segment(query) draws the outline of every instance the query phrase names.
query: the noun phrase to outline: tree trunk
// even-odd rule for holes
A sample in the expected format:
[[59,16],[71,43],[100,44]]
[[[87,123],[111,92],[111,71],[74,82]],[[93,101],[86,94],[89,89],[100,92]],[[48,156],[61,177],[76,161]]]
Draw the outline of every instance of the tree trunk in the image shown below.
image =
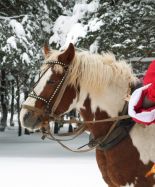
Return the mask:
[[[26,87],[23,91],[24,91],[24,100],[26,100],[28,96],[29,91],[28,91]],[[25,128],[24,133],[24,134],[29,135],[30,135],[30,131],[29,130]]]
[[8,111],[7,104],[6,93],[7,95],[6,88],[6,78],[5,69],[2,69],[1,72],[1,91],[0,89],[1,93],[0,97],[1,99],[2,115],[0,126],[0,131],[4,131],[7,125],[7,119]]
[[58,134],[59,129],[59,125],[56,121],[54,124],[54,134]]
[[12,80],[11,83],[11,98],[12,96],[11,101],[11,109],[10,113],[11,111],[10,122],[10,126],[14,126],[13,118],[14,114],[14,100],[15,96],[14,91],[14,80]]
[[17,91],[16,93],[17,97],[17,108],[18,122],[18,136],[21,136],[22,134],[22,129],[20,121],[20,91],[19,78],[20,77],[16,76]]

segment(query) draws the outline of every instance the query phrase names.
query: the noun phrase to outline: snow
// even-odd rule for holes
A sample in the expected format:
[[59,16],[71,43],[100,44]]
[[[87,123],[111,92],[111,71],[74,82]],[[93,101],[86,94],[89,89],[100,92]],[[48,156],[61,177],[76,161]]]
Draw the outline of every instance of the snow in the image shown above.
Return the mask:
[[[1,170],[0,168],[1,184],[4,187],[11,187],[9,186],[18,187],[40,187],[45,186],[60,187],[64,186],[69,187],[95,187],[93,186],[102,187],[107,187],[102,178],[95,159],[95,152],[93,151],[86,153],[73,153],[66,150],[56,143],[52,141],[48,140],[40,140],[40,133],[34,133],[30,135],[23,135],[20,137],[17,136],[17,131],[15,127],[14,128],[8,127],[4,133],[0,132],[0,162]],[[72,147],[78,147],[78,145],[82,145],[87,142],[87,135],[85,134],[78,139],[79,140],[73,141],[69,144]]]
[[[8,81],[11,81],[15,79],[13,75],[9,72],[6,76]],[[1,116],[1,115],[0,114],[0,116]]]
[[7,44],[9,44],[12,48],[17,49],[16,40],[14,36],[12,36],[7,39]]
[[129,61],[134,62],[140,61],[141,62],[150,62],[154,60],[155,60],[155,57],[132,57],[134,58],[130,58]]
[[23,36],[25,36],[25,32],[23,27],[22,24],[17,21],[18,20],[12,19],[10,22],[10,26],[11,26],[14,32],[19,38]]
[[88,27],[89,29],[87,30],[94,32],[100,29],[100,28],[103,24],[103,21],[98,19],[99,18],[96,18],[92,19],[90,22],[89,20]]
[[91,53],[97,53],[98,51],[98,41],[96,40],[95,39],[94,43],[91,44],[89,49]]
[[50,24],[46,21],[42,21],[43,29],[45,31],[48,33],[52,32],[51,31],[51,27]]
[[141,45],[136,48],[141,49],[145,48],[145,46]]
[[52,43],[56,43],[58,48],[59,44],[61,46],[64,44],[66,36],[69,31],[70,27],[71,24],[72,26],[72,21],[70,17],[64,16],[59,16],[59,17],[55,22],[55,24],[53,28],[53,32],[54,32],[53,36],[51,36],[49,41],[50,45]]
[[127,43],[132,43],[132,40],[128,39],[126,39],[123,43],[129,44]]
[[98,1],[94,1],[88,4],[86,2],[76,3],[73,9],[72,15],[68,16],[59,16],[55,23],[53,27],[53,33],[54,33],[50,38],[49,42],[50,44],[55,43],[56,45],[56,47],[61,47],[61,49],[63,49],[67,47],[69,43],[77,44],[79,38],[84,38],[91,26],[91,31],[95,31],[98,30],[103,23],[99,20],[95,18],[93,20],[93,18],[85,25],[83,25],[81,21],[85,16],[87,14],[93,13],[94,12],[98,9],[99,5],[99,3]]
[[121,47],[125,45],[119,44],[115,44],[111,46],[113,47],[111,48],[117,47]]
[[30,63],[30,59],[27,53],[24,52],[22,55],[22,62],[26,62],[28,65]]
[[28,15],[25,15],[22,20],[22,24],[24,24],[28,22]]
[[84,28],[82,24],[78,23],[77,23],[75,24],[74,24],[68,33],[66,39],[65,43],[63,47],[64,48],[60,48],[62,49],[65,48],[63,49],[67,48],[69,43],[71,43],[76,44],[76,43],[80,37],[83,38],[84,38],[87,33]]
[[73,17],[74,17],[78,20],[82,18],[83,18],[86,13],[90,13],[96,11],[99,5],[99,2],[96,1],[95,3],[95,1],[88,4],[84,3],[80,4],[82,3],[78,4],[75,4],[74,8],[73,9]]

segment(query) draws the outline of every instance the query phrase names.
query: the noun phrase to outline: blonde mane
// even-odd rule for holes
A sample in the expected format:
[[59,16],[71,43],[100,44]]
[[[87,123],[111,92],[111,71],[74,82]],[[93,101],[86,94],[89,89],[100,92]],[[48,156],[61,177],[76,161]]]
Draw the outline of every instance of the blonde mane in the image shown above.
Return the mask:
[[71,65],[69,73],[70,79],[69,84],[75,86],[79,85],[87,88],[90,87],[93,89],[98,90],[103,89],[112,84],[114,84],[120,86],[124,83],[125,84],[136,81],[136,78],[133,73],[132,70],[131,66],[128,64],[123,60],[119,60],[117,61],[113,53],[103,53],[102,55],[96,54],[92,54],[87,51],[84,52],[77,52],[75,56]]
[[[108,53],[97,54],[93,54],[88,51],[84,51],[80,52],[76,51],[75,56],[69,68],[68,77],[69,75],[69,80],[68,84],[69,84],[76,87],[79,85],[84,88],[98,91],[102,89],[102,90],[106,88],[110,85],[114,85],[119,87],[123,87],[127,85],[127,83],[132,83],[136,82],[137,79],[133,73],[132,69],[130,64],[129,64],[124,60],[116,60],[116,59],[113,53],[108,52]],[[58,60],[58,56],[63,52],[52,50],[49,54],[45,61],[46,62],[54,60]],[[41,69],[47,69],[50,65],[44,64]],[[61,66],[57,65],[56,64],[57,68],[56,69],[62,72],[61,68],[63,68]]]

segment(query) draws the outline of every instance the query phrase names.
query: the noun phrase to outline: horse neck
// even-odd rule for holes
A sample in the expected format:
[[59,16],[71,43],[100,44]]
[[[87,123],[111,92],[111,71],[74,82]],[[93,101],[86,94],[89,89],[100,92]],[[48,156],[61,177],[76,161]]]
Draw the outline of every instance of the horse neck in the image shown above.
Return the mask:
[[[82,116],[85,121],[102,120],[111,117],[115,117],[119,115],[119,114],[122,110],[124,106],[125,102],[124,98],[127,93],[128,87],[127,85],[124,89],[124,87],[121,89],[117,88],[117,86],[115,86],[111,85],[110,87],[105,90],[107,91],[101,92],[96,92],[92,90],[85,90],[85,92],[82,88],[80,91],[79,98],[80,111]],[[113,122],[100,122],[102,123],[90,124],[88,125],[88,129],[91,131],[95,138],[107,134]]]
[[[84,103],[84,108],[81,109],[80,112],[82,116],[85,121],[102,120],[108,118],[108,114],[104,111],[101,111],[98,107],[95,112],[92,112],[91,106],[91,102],[89,98],[87,96],[87,98]],[[109,130],[112,124],[112,122],[102,122],[100,123],[89,124],[88,123],[87,128],[93,135],[95,139],[102,136],[105,136]]]

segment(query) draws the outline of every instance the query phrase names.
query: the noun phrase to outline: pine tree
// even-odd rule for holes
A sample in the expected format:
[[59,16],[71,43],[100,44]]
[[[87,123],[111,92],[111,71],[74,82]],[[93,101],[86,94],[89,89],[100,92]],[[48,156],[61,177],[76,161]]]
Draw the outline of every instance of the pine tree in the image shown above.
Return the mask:
[[[98,22],[102,22],[101,27],[95,31],[90,27],[88,30],[86,37],[81,40],[78,44],[79,46],[81,45],[87,48],[93,44],[98,47],[98,52],[105,51],[112,51],[119,56],[124,56],[127,58],[140,55],[138,56],[144,55],[145,51],[149,49],[153,49],[155,46],[155,26],[154,28],[155,14],[154,10],[155,8],[155,2],[151,1],[129,0],[124,1],[120,0],[116,1],[100,0],[100,4],[99,9],[95,12],[89,15],[82,20],[82,23],[90,25],[91,22],[96,19],[96,24]],[[148,22],[148,18],[152,18],[151,21]]]
[[[18,112],[18,118],[19,120],[20,95],[24,92],[26,96],[28,90],[34,83],[34,79],[43,60],[42,49],[44,41],[48,39],[52,32],[52,27],[54,22],[61,13],[62,13],[63,9],[62,3],[55,0],[42,0],[38,2],[38,0],[30,1],[32,0],[2,0],[0,3],[0,60],[0,70],[5,71],[6,75],[11,75],[14,82],[14,91],[16,95],[15,107]],[[7,110],[10,110],[11,94],[12,87],[10,83],[9,76],[5,76],[5,89],[9,91],[5,97],[7,100]],[[3,99],[1,99],[1,106],[3,103]],[[19,130],[19,135],[21,134],[21,130]],[[19,126],[20,128],[20,121]]]

